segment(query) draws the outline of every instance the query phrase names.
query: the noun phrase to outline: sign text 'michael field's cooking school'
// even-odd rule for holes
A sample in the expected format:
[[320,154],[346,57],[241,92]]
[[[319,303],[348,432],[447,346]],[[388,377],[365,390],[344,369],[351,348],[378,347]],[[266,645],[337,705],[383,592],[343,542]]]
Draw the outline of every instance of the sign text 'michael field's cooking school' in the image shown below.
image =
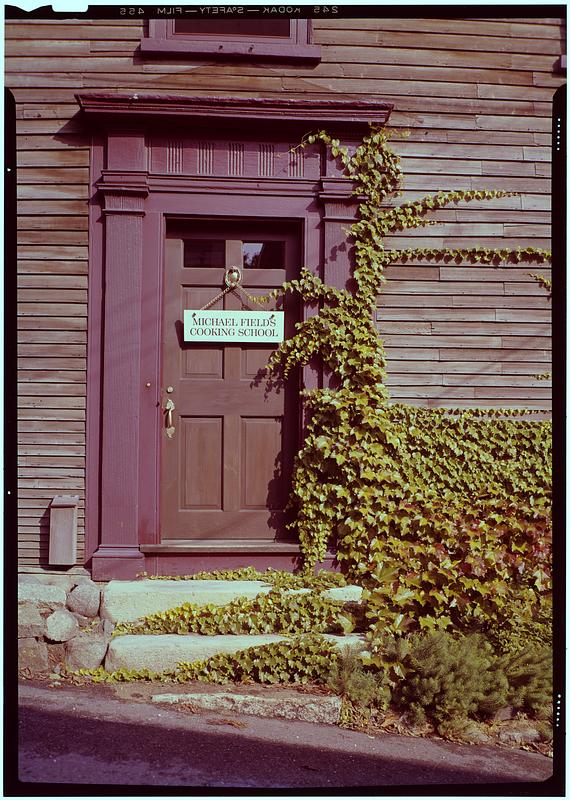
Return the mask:
[[284,335],[284,311],[205,311],[189,309],[184,311],[184,342],[205,342],[215,339],[221,342],[243,342],[276,343],[283,341]]

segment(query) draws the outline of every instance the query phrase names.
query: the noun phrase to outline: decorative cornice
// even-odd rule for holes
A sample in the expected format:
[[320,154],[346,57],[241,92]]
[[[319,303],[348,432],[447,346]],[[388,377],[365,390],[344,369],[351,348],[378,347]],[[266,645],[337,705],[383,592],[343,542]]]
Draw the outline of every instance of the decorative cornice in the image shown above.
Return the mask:
[[332,125],[348,126],[357,130],[372,123],[382,125],[387,123],[393,105],[379,100],[347,100],[334,98],[322,100],[278,98],[196,97],[169,95],[84,93],[75,95],[82,111],[86,118],[95,120],[106,126],[113,127],[120,125],[147,122],[152,119],[170,117],[213,123],[226,124],[229,118],[232,122],[257,121],[319,125],[324,127]]

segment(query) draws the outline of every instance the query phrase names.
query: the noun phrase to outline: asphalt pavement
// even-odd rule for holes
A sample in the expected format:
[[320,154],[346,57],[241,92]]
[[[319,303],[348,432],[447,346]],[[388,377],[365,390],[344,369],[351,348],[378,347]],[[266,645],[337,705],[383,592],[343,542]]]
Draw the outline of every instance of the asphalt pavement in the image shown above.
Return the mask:
[[438,794],[438,785],[455,794],[491,794],[493,785],[501,785],[497,793],[503,796],[513,793],[506,784],[516,784],[514,794],[546,795],[544,790],[552,773],[552,760],[538,754],[484,745],[462,745],[448,742],[387,734],[373,736],[328,725],[236,715],[226,716],[161,706],[143,700],[139,702],[117,698],[109,688],[100,686],[51,688],[25,683],[19,687],[19,779],[4,796],[59,796],[74,786],[76,794],[93,794],[96,786],[104,786],[108,795],[113,787],[138,787],[140,794],[153,794],[153,787],[172,787],[171,795],[177,793],[175,787],[212,787],[227,796],[233,790],[271,790],[271,795],[293,790],[328,789],[330,794],[367,788],[381,794],[393,793]]

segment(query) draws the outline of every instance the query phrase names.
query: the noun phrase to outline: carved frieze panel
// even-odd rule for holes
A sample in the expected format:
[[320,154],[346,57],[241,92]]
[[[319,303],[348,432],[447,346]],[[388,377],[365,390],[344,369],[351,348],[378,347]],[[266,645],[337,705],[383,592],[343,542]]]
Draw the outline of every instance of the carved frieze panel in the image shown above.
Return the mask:
[[302,149],[294,142],[274,142],[245,140],[199,139],[176,140],[153,136],[150,141],[150,168],[151,174],[183,175],[189,177],[244,178],[253,179],[262,178],[317,179],[321,176],[321,158],[318,146]]
[[168,140],[166,146],[166,171],[173,174],[183,174],[183,140]]

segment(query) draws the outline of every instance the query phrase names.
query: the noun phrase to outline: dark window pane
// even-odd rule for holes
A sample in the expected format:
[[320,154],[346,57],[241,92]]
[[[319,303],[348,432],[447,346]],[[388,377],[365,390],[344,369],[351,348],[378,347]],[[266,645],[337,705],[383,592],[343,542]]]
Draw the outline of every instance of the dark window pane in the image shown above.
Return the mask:
[[263,243],[244,242],[243,247],[244,262],[244,267],[249,268],[253,268],[280,269],[285,267],[285,242],[281,241],[270,241]]
[[251,36],[290,37],[290,20],[275,19],[271,20],[247,19],[218,20],[208,19],[176,19],[174,23],[174,34],[200,34],[228,36]]
[[208,240],[192,239],[184,241],[184,267],[193,268],[208,267],[223,268],[225,265],[225,240]]

